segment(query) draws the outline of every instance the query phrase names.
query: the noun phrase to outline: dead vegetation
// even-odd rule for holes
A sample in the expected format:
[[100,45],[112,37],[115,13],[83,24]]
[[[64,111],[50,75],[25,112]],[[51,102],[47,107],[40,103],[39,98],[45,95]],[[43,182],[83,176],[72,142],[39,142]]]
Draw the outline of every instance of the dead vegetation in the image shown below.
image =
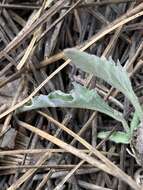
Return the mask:
[[100,113],[80,109],[58,108],[46,108],[39,110],[16,114],[16,109],[28,102],[34,96],[40,94],[47,94],[57,89],[67,92],[72,88],[72,82],[75,81],[89,88],[94,88],[98,89],[106,101],[115,106],[114,103],[117,99],[120,104],[115,107],[123,112],[127,121],[131,121],[133,109],[128,100],[114,88],[107,85],[98,80],[94,76],[88,75],[75,67],[71,62],[64,57],[63,50],[70,47],[75,47],[99,56],[103,56],[107,58],[111,56],[115,61],[119,60],[129,73],[134,89],[142,105],[143,99],[143,62],[142,58],[143,54],[143,26],[142,21],[143,9],[143,5],[140,1],[128,0],[84,0],[49,0],[29,1],[3,0],[0,4],[0,100],[0,117],[1,121],[0,146],[0,190],[30,189],[39,190],[45,189],[50,190],[80,190],[84,189],[95,190],[124,190],[131,189],[142,190],[141,186],[142,178],[141,174],[142,170],[133,157],[128,153],[126,145],[113,143],[105,139],[102,141],[97,138],[97,132],[101,130],[122,130],[121,124],[114,120]]

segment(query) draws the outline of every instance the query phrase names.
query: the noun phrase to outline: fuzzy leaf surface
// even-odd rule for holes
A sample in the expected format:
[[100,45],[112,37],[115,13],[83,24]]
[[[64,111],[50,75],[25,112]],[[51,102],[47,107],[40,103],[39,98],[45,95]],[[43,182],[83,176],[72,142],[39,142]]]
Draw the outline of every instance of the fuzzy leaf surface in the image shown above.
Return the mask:
[[93,55],[87,54],[89,53],[82,52],[73,48],[69,49],[66,49],[64,52],[67,58],[68,57],[77,67],[86,72],[94,75],[102,79],[121,92],[129,99],[135,108],[140,119],[141,121],[143,118],[143,112],[136,96],[132,88],[132,87],[128,74],[124,68],[120,65],[119,60],[116,65],[115,62],[110,58],[109,60]]
[[84,87],[79,84],[75,83],[73,83],[74,87],[70,92],[69,94],[64,93],[58,90],[59,91],[55,91],[48,94],[50,95],[40,95],[35,97],[27,104],[22,107],[17,111],[22,112],[41,108],[50,107],[60,107],[79,108],[88,109],[98,111],[107,115],[121,122],[126,130],[128,130],[128,127],[125,120],[124,119],[122,114],[111,107],[102,99],[94,89],[90,90]]

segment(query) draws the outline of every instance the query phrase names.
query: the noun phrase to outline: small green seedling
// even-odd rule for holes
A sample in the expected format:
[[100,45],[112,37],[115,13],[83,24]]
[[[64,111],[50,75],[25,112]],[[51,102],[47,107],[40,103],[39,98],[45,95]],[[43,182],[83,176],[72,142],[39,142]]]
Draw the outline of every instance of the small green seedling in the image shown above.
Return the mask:
[[[111,58],[109,60],[85,53],[75,49],[68,49],[64,51],[66,58],[71,59],[72,63],[76,65],[80,69],[90,74],[92,74],[101,79],[105,81],[112,86],[124,94],[130,101],[135,108],[135,112],[131,123],[129,128],[126,120],[124,118],[122,113],[114,109],[105,102],[101,96],[95,90],[90,90],[76,83],[73,84],[74,86],[73,90],[68,94],[58,91],[51,92],[49,95],[42,95],[34,97],[29,104],[23,106],[19,111],[21,112],[40,108],[49,107],[65,107],[78,108],[82,108],[99,111],[100,112],[106,114],[111,117],[122,123],[125,132],[120,132],[118,131],[113,133],[108,139],[117,143],[121,143],[128,144],[132,142],[133,133],[137,129],[139,122],[141,122],[143,118],[143,111],[137,97],[134,92],[127,72],[120,64],[118,61],[117,66]],[[103,132],[105,131],[97,133],[99,138],[105,138],[111,131]]]

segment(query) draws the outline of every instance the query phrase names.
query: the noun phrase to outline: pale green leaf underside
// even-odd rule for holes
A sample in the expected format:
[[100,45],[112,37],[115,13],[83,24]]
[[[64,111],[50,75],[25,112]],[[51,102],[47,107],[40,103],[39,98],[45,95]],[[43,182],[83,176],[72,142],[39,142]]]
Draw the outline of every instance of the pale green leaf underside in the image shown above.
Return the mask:
[[126,71],[120,64],[118,61],[117,66],[111,58],[108,60],[104,58],[96,57],[98,56],[88,54],[84,52],[82,52],[73,48],[70,49],[66,49],[64,52],[67,57],[71,59],[71,60],[77,67],[86,72],[94,75],[104,80],[115,88],[121,92],[131,101],[135,108],[137,112],[140,119],[142,120],[143,116],[143,112],[136,96],[132,88],[130,80]]
[[135,113],[134,111],[133,117],[131,121],[130,126],[131,136],[133,133],[133,131],[137,129],[140,125],[139,126],[140,121],[139,123],[139,118],[136,111]]
[[[126,133],[122,132],[114,132],[111,136],[110,135],[108,139],[116,143],[118,143],[129,144],[130,142],[130,135]],[[98,138],[105,139],[110,133],[110,131],[106,131],[108,132],[99,132],[98,134]]]
[[51,92],[49,95],[42,95],[34,97],[31,101],[31,102],[25,105],[18,110],[21,112],[36,109],[40,108],[51,107],[62,107],[77,108],[81,108],[86,109],[95,110],[108,115],[113,118],[121,122],[122,123],[124,128],[128,131],[128,126],[126,122],[123,117],[122,113],[119,112],[110,107],[97,93],[95,90],[89,90],[86,88],[76,83],[74,83],[74,89],[68,94],[62,92],[58,90],[58,91]]
[[117,114],[117,116],[123,115],[119,112],[118,112],[109,106],[108,105],[97,93],[95,90],[89,90],[79,84],[75,83],[73,83],[74,87],[74,89],[69,92],[71,93],[68,94],[63,92],[59,90],[52,92],[47,95],[41,95],[34,97],[31,101],[31,103],[29,103],[21,108],[20,111],[26,111],[39,108],[50,107],[68,107],[83,108],[100,111],[105,113],[109,115],[113,115]]

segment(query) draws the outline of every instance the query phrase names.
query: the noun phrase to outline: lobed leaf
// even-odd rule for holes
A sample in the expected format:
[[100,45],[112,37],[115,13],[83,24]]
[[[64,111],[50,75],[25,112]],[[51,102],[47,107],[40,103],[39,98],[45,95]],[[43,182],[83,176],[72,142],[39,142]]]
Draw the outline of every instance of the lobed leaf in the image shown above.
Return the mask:
[[82,52],[73,48],[69,49],[66,49],[64,52],[66,56],[66,57],[70,58],[73,63],[79,68],[84,71],[94,75],[104,80],[118,90],[124,94],[131,102],[135,108],[140,119],[141,121],[143,117],[143,112],[136,96],[132,88],[130,80],[126,71],[120,64],[118,60],[118,62],[116,66],[114,62],[110,57],[109,61],[104,58],[96,57],[98,56],[88,54],[84,52]]
[[59,91],[52,92],[48,95],[42,95],[34,97],[31,101],[31,102],[26,105],[25,105],[18,110],[21,112],[36,109],[40,108],[51,107],[61,107],[80,108],[94,110],[101,112],[121,122],[126,131],[130,130],[129,129],[127,124],[123,117],[122,113],[119,112],[115,110],[106,103],[98,94],[95,90],[89,90],[86,88],[76,83],[73,83],[74,87],[74,89],[68,94],[62,92],[58,90]]

